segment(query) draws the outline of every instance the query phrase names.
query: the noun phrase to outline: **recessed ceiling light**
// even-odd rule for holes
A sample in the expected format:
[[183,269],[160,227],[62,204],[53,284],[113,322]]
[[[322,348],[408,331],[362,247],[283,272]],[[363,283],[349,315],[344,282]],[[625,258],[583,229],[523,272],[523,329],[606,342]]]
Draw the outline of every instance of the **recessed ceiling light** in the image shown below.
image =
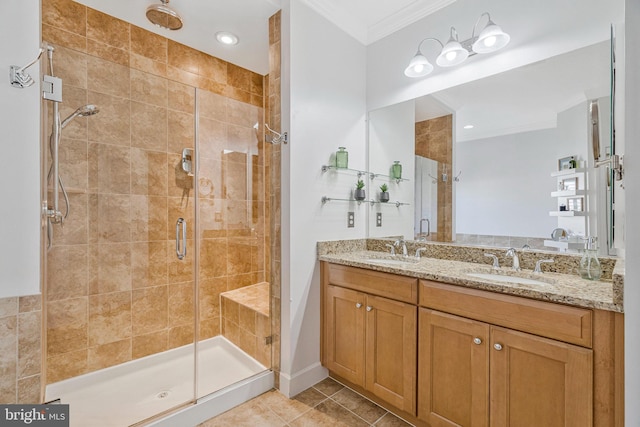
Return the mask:
[[474,128],[474,125],[469,124],[467,125],[466,125],[462,128],[466,129],[470,129]]
[[221,31],[216,33],[216,39],[221,43],[227,45],[236,45],[239,41],[238,37],[235,35],[229,32],[223,31]]

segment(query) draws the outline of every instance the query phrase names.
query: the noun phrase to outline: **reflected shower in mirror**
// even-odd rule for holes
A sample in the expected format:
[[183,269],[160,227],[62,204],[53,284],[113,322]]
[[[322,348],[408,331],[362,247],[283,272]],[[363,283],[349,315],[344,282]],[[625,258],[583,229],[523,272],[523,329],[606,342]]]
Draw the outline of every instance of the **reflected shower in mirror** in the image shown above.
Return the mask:
[[428,158],[416,155],[415,158],[415,207],[414,232],[415,240],[422,241],[428,241],[437,240],[437,231],[433,232],[430,230],[437,230],[438,219],[437,198],[437,188],[438,162]]

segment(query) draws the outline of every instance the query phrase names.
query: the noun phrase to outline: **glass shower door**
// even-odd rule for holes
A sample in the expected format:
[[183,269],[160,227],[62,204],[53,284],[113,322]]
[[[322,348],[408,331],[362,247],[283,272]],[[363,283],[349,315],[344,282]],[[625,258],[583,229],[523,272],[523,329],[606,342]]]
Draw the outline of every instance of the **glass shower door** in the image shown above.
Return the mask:
[[[59,148],[60,174],[69,198],[69,213],[63,225],[54,224],[51,248],[46,254],[45,317],[46,339],[46,399],[70,404],[72,426],[101,425],[112,426],[130,425],[195,400],[195,252],[194,248],[195,208],[193,176],[183,170],[182,153],[185,148],[195,148],[195,91],[192,87],[109,60],[61,46],[54,46],[54,74],[63,80],[63,102],[59,105],[62,124]],[[49,137],[52,127],[51,101],[44,101],[47,117],[42,152],[49,155]],[[94,105],[100,110],[94,115],[66,120],[79,106]],[[53,178],[48,181],[48,198],[52,198]]]
[[264,142],[262,138],[263,108],[204,90],[197,89],[197,133],[198,171],[197,178],[199,223],[197,233],[199,256],[198,266],[199,316],[198,368],[198,397],[204,396],[271,368],[271,330],[269,310],[269,285],[267,279],[265,256],[266,241],[265,230],[265,181]]

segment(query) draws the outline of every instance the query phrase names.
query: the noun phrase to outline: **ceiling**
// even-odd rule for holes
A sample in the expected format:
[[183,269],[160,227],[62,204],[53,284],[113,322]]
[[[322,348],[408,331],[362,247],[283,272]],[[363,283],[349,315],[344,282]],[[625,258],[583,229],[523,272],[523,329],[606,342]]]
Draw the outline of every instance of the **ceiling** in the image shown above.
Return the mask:
[[[537,128],[553,126],[557,113],[586,98],[583,88],[590,84],[572,77],[591,66],[588,57],[576,56],[571,63],[563,64],[545,61],[537,65],[546,71],[531,71],[526,67],[512,75],[505,73],[445,91],[417,103],[417,118],[434,117],[450,111],[456,111],[459,138],[467,140]],[[183,17],[184,27],[176,32],[157,27],[146,20],[145,11],[149,5],[160,3],[160,0],[73,0],[189,46],[263,75],[268,73],[268,19],[282,7],[282,0],[171,0],[169,5]],[[448,6],[442,16],[456,15],[459,19],[452,20],[458,24],[467,20],[460,17],[467,13],[476,16],[475,3],[461,2],[454,0],[290,0],[305,4],[366,46],[382,39]],[[602,0],[585,0],[584,8],[575,9],[573,0],[540,0],[538,6],[500,2],[501,22],[509,22],[513,47],[521,46],[537,37],[547,34],[558,36],[557,30],[594,27],[594,4]],[[217,31],[228,31],[238,35],[240,42],[235,46],[224,46],[215,41]],[[504,107],[514,100],[513,93],[522,93],[519,99],[527,101],[518,106],[519,115],[514,108]],[[569,69],[567,76],[554,75],[549,69]],[[472,123],[483,123],[470,131],[461,129],[462,125]],[[537,14],[542,9],[545,14],[549,7],[555,11],[542,20]],[[531,82],[525,86],[516,82],[524,78]],[[533,87],[544,87],[549,91],[537,90]],[[538,19],[526,19],[530,15],[538,16]],[[424,34],[422,27],[418,33]],[[598,19],[610,19],[606,16]]]
[[[147,21],[145,14],[146,8],[152,4],[158,4],[161,0],[73,0],[80,3],[143,28],[263,75],[268,74],[268,19],[281,8],[281,0],[171,0],[169,4],[183,19],[184,25],[182,29],[175,31],[159,28]],[[303,2],[356,39],[364,45],[368,45],[456,1],[456,0],[293,0]],[[240,41],[236,46],[230,47],[219,44],[214,38],[217,31],[229,31],[238,36]]]

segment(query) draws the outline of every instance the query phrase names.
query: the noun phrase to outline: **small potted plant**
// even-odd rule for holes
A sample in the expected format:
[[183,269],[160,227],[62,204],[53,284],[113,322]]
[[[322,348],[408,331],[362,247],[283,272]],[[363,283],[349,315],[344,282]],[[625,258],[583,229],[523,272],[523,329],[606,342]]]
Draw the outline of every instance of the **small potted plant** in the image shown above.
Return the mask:
[[384,203],[388,202],[390,198],[387,184],[385,183],[380,186],[381,194],[380,192],[379,198],[380,202],[384,202]]
[[356,189],[354,192],[354,198],[359,201],[365,200],[366,195],[365,192],[364,188],[365,184],[364,184],[363,180],[359,179],[356,184]]

